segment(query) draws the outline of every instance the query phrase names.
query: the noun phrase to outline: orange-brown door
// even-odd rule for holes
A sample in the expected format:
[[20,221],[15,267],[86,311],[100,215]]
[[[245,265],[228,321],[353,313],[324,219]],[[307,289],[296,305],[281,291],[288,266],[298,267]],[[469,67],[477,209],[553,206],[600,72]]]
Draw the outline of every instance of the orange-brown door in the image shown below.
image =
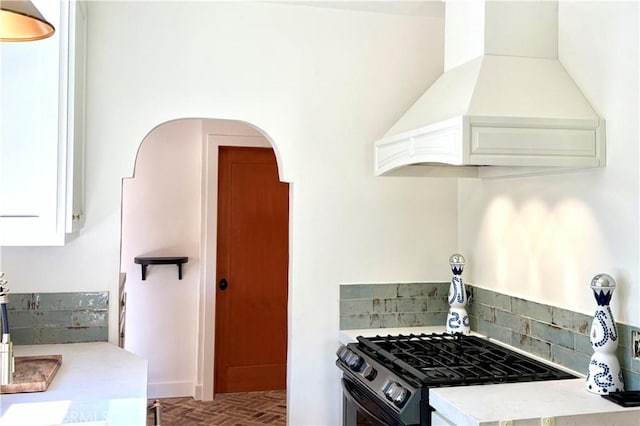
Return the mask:
[[276,159],[272,148],[221,147],[219,153],[216,318],[214,389],[216,393],[285,389],[286,379],[288,257],[288,184],[279,181]]

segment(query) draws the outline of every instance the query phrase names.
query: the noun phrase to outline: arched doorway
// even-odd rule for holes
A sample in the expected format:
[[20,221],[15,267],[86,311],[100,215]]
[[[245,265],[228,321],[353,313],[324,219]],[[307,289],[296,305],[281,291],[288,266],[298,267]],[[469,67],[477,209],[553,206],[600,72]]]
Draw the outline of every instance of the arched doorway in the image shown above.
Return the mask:
[[[272,147],[268,138],[252,126],[239,121],[207,119],[182,119],[164,123],[151,131],[140,146],[136,160],[134,178],[123,180],[121,270],[127,274],[127,303],[125,348],[149,359],[149,397],[192,396],[197,399],[213,399],[215,315],[217,215],[217,170],[219,146],[243,146]],[[136,255],[188,255],[189,261],[184,266],[184,278],[179,280],[173,266],[150,266],[146,280],[141,281],[140,266],[132,263]],[[279,152],[273,147],[281,170]]]

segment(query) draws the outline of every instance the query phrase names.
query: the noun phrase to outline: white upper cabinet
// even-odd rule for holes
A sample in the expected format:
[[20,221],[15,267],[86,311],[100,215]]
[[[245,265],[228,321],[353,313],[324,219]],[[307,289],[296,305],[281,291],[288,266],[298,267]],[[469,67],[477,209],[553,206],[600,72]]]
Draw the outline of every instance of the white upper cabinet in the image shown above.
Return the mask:
[[79,230],[83,222],[85,109],[86,5],[80,1],[33,1],[43,16],[53,24],[56,30],[53,36],[44,40],[21,43],[1,43],[0,48],[1,59],[0,68],[0,246],[35,246],[64,245],[71,235]]

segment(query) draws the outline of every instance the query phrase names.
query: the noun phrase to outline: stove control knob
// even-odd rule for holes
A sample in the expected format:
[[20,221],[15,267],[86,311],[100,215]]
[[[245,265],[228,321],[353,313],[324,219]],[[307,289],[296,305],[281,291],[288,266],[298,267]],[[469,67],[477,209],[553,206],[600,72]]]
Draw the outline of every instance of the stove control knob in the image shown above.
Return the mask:
[[344,361],[344,358],[349,351],[346,346],[342,345],[341,345],[336,352],[337,357],[341,360]]
[[364,378],[370,381],[374,380],[377,375],[377,371],[371,366],[370,365],[366,365],[362,371]]
[[358,372],[361,368],[363,363],[363,359],[358,355],[352,351],[348,351],[348,352],[345,356],[344,361],[349,368],[354,371]]
[[396,382],[390,381],[384,386],[383,391],[384,395],[398,407],[402,407],[408,398],[410,394],[408,390],[403,387],[403,386]]
[[340,360],[346,364],[351,370],[358,372],[362,371],[364,362],[363,358],[352,351],[345,346],[341,345],[336,352],[336,354]]

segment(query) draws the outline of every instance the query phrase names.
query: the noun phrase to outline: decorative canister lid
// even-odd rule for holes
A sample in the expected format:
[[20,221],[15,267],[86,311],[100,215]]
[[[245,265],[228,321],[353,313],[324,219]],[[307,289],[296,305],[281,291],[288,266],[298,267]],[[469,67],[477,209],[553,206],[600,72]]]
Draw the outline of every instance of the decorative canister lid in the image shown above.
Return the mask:
[[614,289],[615,291],[616,283],[615,281],[610,275],[602,273],[595,276],[592,280],[590,286],[593,291],[595,298],[599,306],[605,306],[609,304],[611,300]]
[[616,282],[610,275],[602,273],[604,274],[599,274],[595,276],[592,280],[590,285],[592,289],[607,289],[616,287]]
[[452,254],[449,259],[449,263],[452,265],[464,265],[465,263],[465,258],[460,254]]
[[464,268],[465,262],[465,258],[460,254],[457,254],[457,253],[450,256],[449,261],[450,266],[453,273],[457,276],[461,275]]

